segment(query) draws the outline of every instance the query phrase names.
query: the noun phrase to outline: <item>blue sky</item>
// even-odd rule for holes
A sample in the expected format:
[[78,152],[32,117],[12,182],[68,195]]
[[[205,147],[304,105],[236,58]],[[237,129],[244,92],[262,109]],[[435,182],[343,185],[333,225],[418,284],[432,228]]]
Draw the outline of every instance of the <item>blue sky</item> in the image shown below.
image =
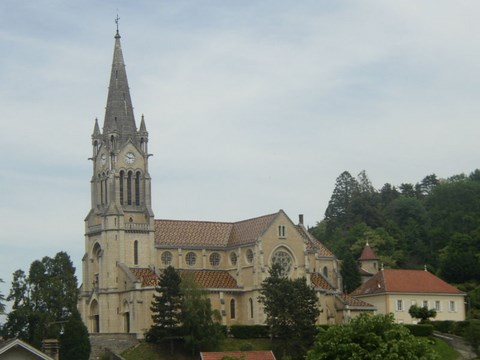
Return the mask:
[[137,122],[144,113],[150,140],[153,207],[157,218],[236,221],[284,209],[295,222],[301,212],[309,226],[322,219],[337,176],[346,169],[354,175],[365,169],[377,189],[385,183],[417,182],[430,173],[445,177],[479,168],[478,145],[480,102],[480,30],[478,1],[283,1],[279,0],[251,1],[91,1],[3,0],[0,4],[0,89],[2,170],[0,177],[2,232],[0,239],[0,275],[5,281],[0,291],[7,294],[12,272],[19,267],[27,271],[31,261],[63,250],[69,253],[79,272],[84,248],[84,218],[90,206],[90,140],[95,118],[103,120],[113,49],[117,8],[120,18],[120,32]]

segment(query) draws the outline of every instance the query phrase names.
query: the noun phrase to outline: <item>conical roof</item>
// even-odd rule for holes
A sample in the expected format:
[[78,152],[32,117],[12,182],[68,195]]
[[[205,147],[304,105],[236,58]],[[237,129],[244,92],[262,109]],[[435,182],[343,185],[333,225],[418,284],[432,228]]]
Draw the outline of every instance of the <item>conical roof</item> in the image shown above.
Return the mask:
[[103,129],[103,134],[106,135],[112,132],[117,132],[119,135],[119,141],[122,143],[130,139],[134,140],[136,133],[136,125],[134,117],[133,108],[128,83],[121,45],[118,29],[115,38],[115,43],[109,87]]
[[359,261],[378,260],[378,258],[375,254],[373,250],[369,245],[368,242],[363,249],[359,259],[358,259]]

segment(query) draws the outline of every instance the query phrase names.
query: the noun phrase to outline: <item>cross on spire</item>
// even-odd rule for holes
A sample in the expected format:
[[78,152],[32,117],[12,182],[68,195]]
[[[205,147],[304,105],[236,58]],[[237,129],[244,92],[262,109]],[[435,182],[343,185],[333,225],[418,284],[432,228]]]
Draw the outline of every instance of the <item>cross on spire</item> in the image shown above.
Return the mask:
[[119,21],[120,19],[118,15],[118,11],[117,13],[117,17],[115,19],[117,34],[119,31]]

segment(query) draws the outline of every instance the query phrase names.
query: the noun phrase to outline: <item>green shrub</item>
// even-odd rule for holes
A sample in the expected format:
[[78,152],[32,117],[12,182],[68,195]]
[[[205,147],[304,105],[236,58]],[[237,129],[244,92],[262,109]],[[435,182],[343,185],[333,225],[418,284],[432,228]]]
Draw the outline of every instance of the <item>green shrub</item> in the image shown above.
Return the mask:
[[405,327],[409,330],[412,335],[419,337],[427,337],[432,335],[434,329],[433,325],[429,324],[405,324]]
[[254,347],[253,344],[249,342],[244,342],[246,343],[241,344],[240,349],[240,351],[252,351]]
[[268,326],[262,325],[232,325],[230,328],[230,334],[235,338],[243,339],[252,338],[268,338]]
[[455,324],[455,322],[451,320],[446,320],[444,321],[432,321],[431,323],[433,326],[435,331],[438,331],[444,333],[453,333]]

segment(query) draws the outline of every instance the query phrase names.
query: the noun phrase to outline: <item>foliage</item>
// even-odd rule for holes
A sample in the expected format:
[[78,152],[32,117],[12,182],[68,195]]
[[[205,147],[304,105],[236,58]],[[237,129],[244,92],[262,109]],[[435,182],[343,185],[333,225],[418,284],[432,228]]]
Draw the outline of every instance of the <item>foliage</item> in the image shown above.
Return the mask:
[[480,320],[471,320],[465,332],[465,337],[468,343],[469,343],[476,354],[476,355],[480,356]]
[[433,325],[429,324],[404,324],[405,327],[409,330],[411,334],[417,337],[427,337],[433,335],[434,327]]
[[[5,299],[4,295],[0,292],[0,315],[4,314],[5,308],[5,302],[4,304]],[[3,283],[4,282],[1,278],[0,281],[0,283]]]
[[243,339],[250,338],[264,338],[268,337],[269,331],[268,326],[262,325],[232,325],[230,328],[230,334],[235,338]]
[[185,335],[185,342],[187,346],[191,351],[192,355],[199,350],[211,350],[217,348],[224,336],[220,322],[221,317],[218,311],[213,311],[210,301],[204,289],[198,286],[195,282],[192,276],[186,276],[182,279],[181,286],[181,291],[183,295],[182,308],[181,315],[182,325]]
[[13,275],[12,287],[7,300],[13,302],[12,311],[8,314],[5,326],[6,337],[18,337],[39,348],[44,338],[59,338],[61,330],[61,323],[67,320],[76,307],[78,297],[77,282],[75,275],[75,269],[68,255],[64,252],[58,252],[54,258],[45,257],[41,260],[36,260],[31,264],[28,277],[22,270],[15,271]]
[[[441,180],[434,174],[429,174],[417,183],[403,183],[397,186],[386,182],[378,191],[372,185],[364,170],[355,178],[347,171],[342,172],[337,178],[325,215],[310,232],[343,260],[348,252],[352,252],[354,259],[358,257],[367,240],[379,259],[386,267],[420,269],[427,265],[429,269],[447,281],[457,284],[475,281],[480,278],[480,170],[476,169],[470,175],[460,174]],[[471,301],[471,316],[480,319],[480,289],[476,293],[473,288],[468,290]]]
[[424,323],[428,321],[429,318],[433,318],[436,317],[437,313],[435,309],[429,309],[426,306],[420,307],[417,305],[412,305],[409,309],[409,314],[410,314],[412,318],[420,319],[420,323]]
[[263,304],[266,317],[266,324],[270,329],[271,337],[282,339],[283,341],[279,350],[284,351],[296,358],[302,358],[308,348],[312,344],[317,331],[315,324],[320,312],[317,304],[318,300],[314,290],[306,284],[305,278],[290,279],[286,277],[281,277],[281,269],[279,265],[273,265],[270,271],[270,275],[262,284],[261,295],[258,301]]
[[438,359],[438,357],[423,339],[419,339],[410,334],[407,328],[394,322],[394,318],[392,314],[371,316],[363,314],[353,320],[347,324],[332,326],[326,331],[320,332],[317,336],[314,346],[308,353],[307,360],[337,359],[363,359],[367,360],[372,359],[420,359],[429,360]]
[[89,339],[88,331],[81,318],[80,314],[77,309],[73,309],[71,314],[64,328],[64,331],[60,338],[60,360],[88,360],[90,356],[91,347]]
[[343,257],[343,261],[341,266],[341,270],[340,272],[343,280],[344,290],[346,293],[350,293],[354,290],[361,285],[361,279],[357,262],[355,260],[350,252],[346,252],[345,256]]
[[147,335],[147,340],[153,342],[158,342],[178,336],[179,332],[178,330],[181,324],[182,316],[181,312],[182,308],[183,295],[180,288],[181,278],[175,269],[170,265],[163,272],[156,287],[156,294],[154,294],[151,307],[153,324]]

